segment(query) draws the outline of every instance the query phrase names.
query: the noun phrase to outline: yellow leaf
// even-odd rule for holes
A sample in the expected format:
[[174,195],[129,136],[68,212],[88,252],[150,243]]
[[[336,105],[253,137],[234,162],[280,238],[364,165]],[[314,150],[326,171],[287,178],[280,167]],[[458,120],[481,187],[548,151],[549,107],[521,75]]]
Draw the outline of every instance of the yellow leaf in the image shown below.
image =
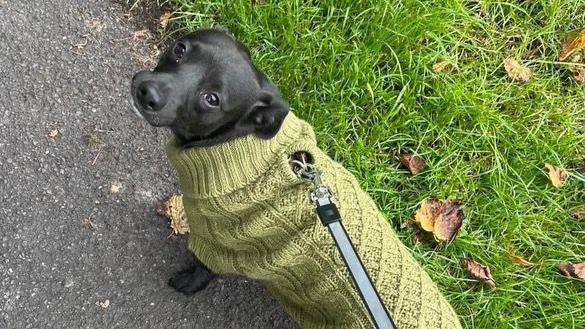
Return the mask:
[[552,184],[557,188],[559,188],[563,186],[565,182],[567,177],[567,173],[564,169],[557,167],[554,166],[548,163],[544,163],[545,167],[549,170],[549,177]]
[[441,241],[452,241],[459,231],[461,227],[463,219],[463,212],[461,209],[462,202],[458,200],[439,200],[435,198],[428,198],[415,213],[415,221],[420,224],[421,228],[428,232],[432,232],[437,239]]
[[527,67],[520,65],[515,59],[511,58],[506,58],[504,61],[504,67],[508,75],[512,80],[524,83],[528,81],[531,76],[531,70]]
[[576,207],[578,208],[574,208],[571,212],[572,215],[578,219],[583,220],[585,220],[585,207]]
[[450,64],[446,61],[439,61],[441,62],[434,63],[432,67],[433,71],[436,72],[441,72],[445,70],[449,65]]
[[166,12],[162,14],[159,19],[159,23],[162,29],[164,30],[168,26],[170,15],[171,17],[171,12]]
[[48,138],[49,137],[52,139],[56,139],[56,138],[59,134],[59,130],[57,128],[53,128],[53,130],[52,128],[48,134]]
[[428,232],[434,232],[434,225],[440,206],[440,201],[434,198],[429,198],[422,203],[420,207],[415,214],[415,221],[420,224],[421,228]]
[[171,196],[168,200],[164,202],[159,206],[157,207],[156,212],[160,215],[165,217],[170,220],[170,225],[173,230],[173,234],[182,234],[189,233],[189,225],[185,213],[182,200],[182,194],[176,194]]
[[538,265],[527,260],[520,256],[515,255],[510,253],[508,253],[508,258],[513,261],[513,262],[522,266],[529,267],[535,266]]
[[119,193],[122,188],[122,184],[119,182],[116,181],[112,183],[110,187],[110,192],[114,194],[115,194]]
[[563,61],[569,58],[572,54],[581,49],[585,48],[585,28],[580,33],[572,37],[566,38],[562,45],[562,49],[559,56],[559,60]]

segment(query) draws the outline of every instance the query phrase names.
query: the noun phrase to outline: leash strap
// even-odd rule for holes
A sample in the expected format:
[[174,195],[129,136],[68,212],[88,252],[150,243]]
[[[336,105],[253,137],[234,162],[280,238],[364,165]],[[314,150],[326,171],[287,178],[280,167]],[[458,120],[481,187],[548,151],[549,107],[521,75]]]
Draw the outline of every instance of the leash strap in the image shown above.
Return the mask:
[[339,251],[352,279],[367,310],[373,323],[377,329],[395,329],[396,327],[382,301],[360,259],[342,223],[340,214],[337,207],[333,202],[335,198],[330,189],[324,185],[321,179],[322,174],[317,167],[310,163],[303,162],[296,160],[291,160],[299,169],[296,174],[303,180],[312,183],[314,187],[309,196],[311,202],[315,205],[318,216],[325,227],[327,227],[334,240],[336,246]]

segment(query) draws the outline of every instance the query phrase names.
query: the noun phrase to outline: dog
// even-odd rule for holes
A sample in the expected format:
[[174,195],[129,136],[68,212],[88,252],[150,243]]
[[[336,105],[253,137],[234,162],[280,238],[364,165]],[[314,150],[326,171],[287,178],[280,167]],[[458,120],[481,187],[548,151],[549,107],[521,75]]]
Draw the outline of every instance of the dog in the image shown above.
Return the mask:
[[136,114],[154,126],[170,128],[174,136],[167,146],[167,155],[177,170],[190,230],[189,247],[199,261],[194,267],[177,273],[168,282],[175,290],[188,294],[201,290],[219,273],[235,273],[263,282],[282,304],[296,323],[305,328],[369,328],[373,326],[327,230],[321,225],[307,196],[310,187],[294,174],[289,161],[290,155],[302,152],[325,174],[324,181],[335,193],[346,229],[385,304],[399,328],[461,328],[455,312],[428,276],[403,245],[375,204],[360,188],[354,177],[338,163],[333,161],[316,146],[315,135],[310,125],[293,114],[274,83],[254,66],[248,49],[225,30],[202,29],[178,39],[164,52],[153,70],[138,72],[132,80],[131,89],[132,100]]

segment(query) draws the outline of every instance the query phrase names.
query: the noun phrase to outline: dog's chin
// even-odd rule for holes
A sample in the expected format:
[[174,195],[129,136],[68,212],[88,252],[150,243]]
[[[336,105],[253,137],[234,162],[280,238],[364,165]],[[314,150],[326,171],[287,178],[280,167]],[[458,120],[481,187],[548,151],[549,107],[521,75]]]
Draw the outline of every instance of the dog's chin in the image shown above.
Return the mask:
[[132,103],[132,108],[134,113],[141,119],[145,121],[151,125],[155,127],[167,127],[171,125],[172,124],[172,120],[167,120],[163,118],[157,113],[153,113],[142,111],[140,110],[134,101]]
[[198,136],[192,135],[187,139],[179,134],[175,131],[175,135],[180,137],[180,141],[181,146],[185,148],[192,147],[203,147],[212,146],[228,142],[234,139],[240,138],[250,134],[253,132],[242,131],[238,133],[232,133],[224,129],[220,129],[206,136]]
[[186,148],[193,147],[203,147],[216,145],[222,143],[220,142],[225,142],[229,140],[225,139],[222,139],[221,136],[209,137],[205,137],[195,136],[188,140],[186,140],[182,141],[182,147]]

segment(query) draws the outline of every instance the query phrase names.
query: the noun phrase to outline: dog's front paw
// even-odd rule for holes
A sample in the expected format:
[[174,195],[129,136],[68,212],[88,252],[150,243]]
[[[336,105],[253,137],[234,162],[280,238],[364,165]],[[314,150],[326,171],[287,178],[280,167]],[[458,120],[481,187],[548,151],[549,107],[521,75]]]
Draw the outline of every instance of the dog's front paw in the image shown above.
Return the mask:
[[168,284],[172,287],[177,291],[188,295],[193,294],[201,290],[206,287],[209,283],[215,276],[212,272],[200,266],[197,266],[192,268],[175,273],[175,275],[169,279]]

